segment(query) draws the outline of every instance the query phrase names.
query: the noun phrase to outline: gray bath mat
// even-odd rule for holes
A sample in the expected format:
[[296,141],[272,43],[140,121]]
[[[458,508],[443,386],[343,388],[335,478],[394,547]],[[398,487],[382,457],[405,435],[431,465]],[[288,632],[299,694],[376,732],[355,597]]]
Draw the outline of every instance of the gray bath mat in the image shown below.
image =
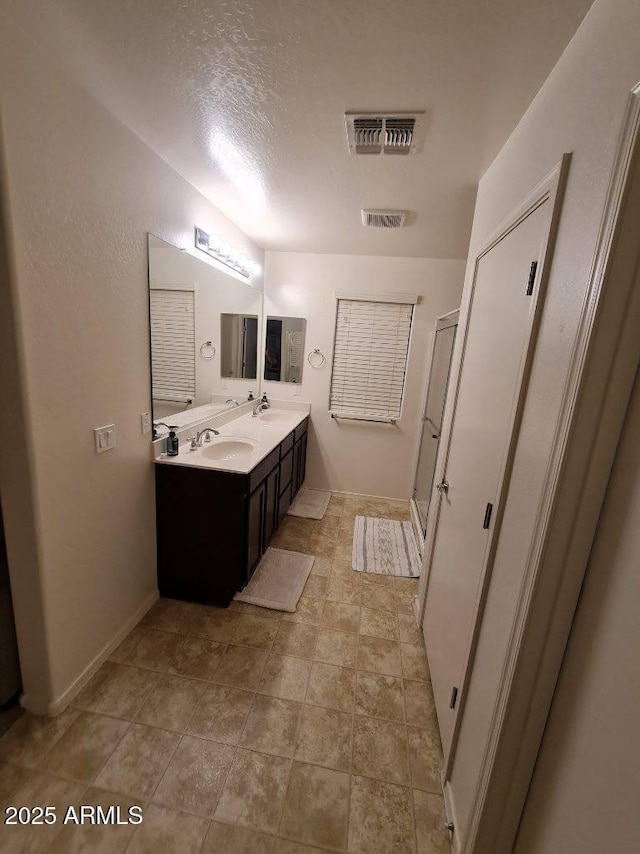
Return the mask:
[[329,503],[331,497],[331,493],[326,491],[301,488],[293,502],[288,510],[288,515],[319,520],[323,518]]
[[268,547],[247,586],[234,596],[234,600],[244,602],[271,609],[295,613],[296,606],[312,568],[315,558],[305,554]]
[[421,562],[411,523],[379,518],[356,516],[354,530],[352,561],[352,568],[357,571],[408,577],[419,577],[421,569]]

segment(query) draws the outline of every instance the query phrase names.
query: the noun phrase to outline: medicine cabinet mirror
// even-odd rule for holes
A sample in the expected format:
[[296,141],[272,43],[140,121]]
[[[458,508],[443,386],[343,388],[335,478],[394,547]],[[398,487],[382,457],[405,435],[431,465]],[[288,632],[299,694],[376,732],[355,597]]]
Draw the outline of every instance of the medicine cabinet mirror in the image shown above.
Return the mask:
[[306,322],[305,318],[274,316],[266,316],[265,362],[264,379],[270,381],[276,381],[292,383],[301,383],[304,357]]
[[258,346],[262,324],[262,292],[207,262],[150,234],[148,240],[151,341],[152,419],[182,428],[236,405],[230,399],[243,402],[251,391],[256,398],[260,392],[257,365]]

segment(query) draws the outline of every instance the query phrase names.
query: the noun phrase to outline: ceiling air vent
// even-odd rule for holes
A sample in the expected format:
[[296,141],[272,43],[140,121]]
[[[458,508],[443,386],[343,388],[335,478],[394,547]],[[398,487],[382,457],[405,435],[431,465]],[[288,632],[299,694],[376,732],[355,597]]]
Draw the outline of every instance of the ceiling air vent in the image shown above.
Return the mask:
[[362,209],[362,221],[364,226],[379,228],[400,228],[404,226],[406,220],[407,212],[402,210],[384,210]]
[[351,154],[377,154],[406,155],[417,151],[422,142],[424,127],[424,112],[406,113],[392,113],[384,114],[347,112],[345,116],[349,148]]

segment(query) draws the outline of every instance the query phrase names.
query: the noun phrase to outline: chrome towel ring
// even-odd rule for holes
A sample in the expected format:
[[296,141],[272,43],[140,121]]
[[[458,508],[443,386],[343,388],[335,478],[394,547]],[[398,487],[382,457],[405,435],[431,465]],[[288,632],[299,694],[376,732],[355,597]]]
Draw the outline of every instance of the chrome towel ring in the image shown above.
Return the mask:
[[316,348],[307,355],[307,360],[311,367],[319,369],[325,365],[326,359],[320,350]]
[[201,346],[199,351],[202,358],[206,360],[212,360],[215,356],[216,352],[216,348],[211,341],[205,341]]

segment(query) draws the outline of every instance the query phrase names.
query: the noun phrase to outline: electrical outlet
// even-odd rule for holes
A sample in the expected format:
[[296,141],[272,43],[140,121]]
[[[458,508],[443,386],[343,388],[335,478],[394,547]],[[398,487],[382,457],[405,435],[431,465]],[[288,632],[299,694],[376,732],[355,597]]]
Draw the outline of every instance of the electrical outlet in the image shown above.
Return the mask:
[[109,424],[98,428],[94,428],[94,436],[96,451],[99,454],[116,447],[116,429],[115,424]]
[[294,384],[293,395],[297,397],[302,395],[301,394],[301,384]]
[[229,385],[224,379],[222,380],[221,381],[221,386],[220,384],[221,391],[228,391]]
[[142,435],[148,435],[151,431],[152,427],[151,420],[151,416],[149,412],[145,412],[141,414],[141,429]]

